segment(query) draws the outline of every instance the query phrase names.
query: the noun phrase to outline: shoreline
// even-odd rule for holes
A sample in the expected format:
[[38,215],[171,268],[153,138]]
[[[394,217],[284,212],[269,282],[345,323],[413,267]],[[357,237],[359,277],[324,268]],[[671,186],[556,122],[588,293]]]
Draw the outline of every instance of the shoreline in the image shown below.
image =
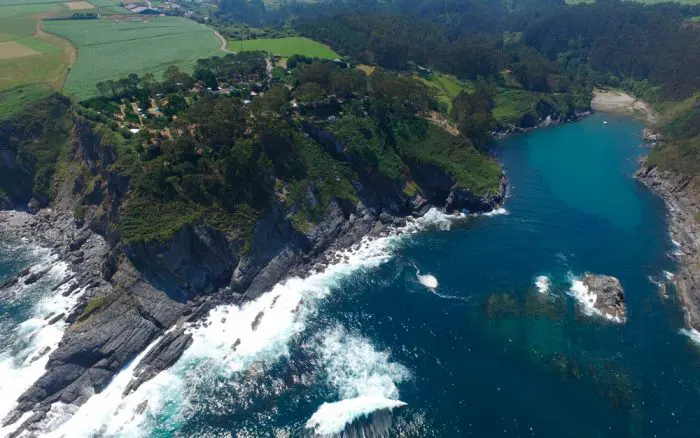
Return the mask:
[[678,175],[670,171],[661,171],[655,166],[648,165],[644,159],[634,177],[648,189],[662,198],[667,208],[669,233],[672,239],[679,247],[678,260],[678,270],[670,280],[675,287],[684,315],[685,329],[700,331],[700,225],[696,219],[700,211],[700,205],[697,200],[698,192],[691,178]]
[[[667,170],[663,171],[652,165],[648,165],[646,157],[641,160],[638,170],[634,173],[634,178],[652,192],[662,198],[667,209],[668,231],[672,240],[679,247],[678,258],[679,268],[670,281],[675,287],[683,311],[685,328],[691,330],[700,331],[700,224],[696,219],[700,213],[700,188],[695,186],[693,179]],[[647,102],[622,91],[594,89],[591,108],[595,111],[631,116],[641,118],[646,126],[642,133],[643,140],[653,148],[664,139],[654,129],[660,117]]]
[[656,124],[659,118],[657,113],[653,109],[649,103],[633,96],[625,92],[617,90],[601,89],[594,88],[593,93],[593,97],[591,103],[591,108],[593,111],[606,112],[617,114],[626,115],[640,118],[650,125]]

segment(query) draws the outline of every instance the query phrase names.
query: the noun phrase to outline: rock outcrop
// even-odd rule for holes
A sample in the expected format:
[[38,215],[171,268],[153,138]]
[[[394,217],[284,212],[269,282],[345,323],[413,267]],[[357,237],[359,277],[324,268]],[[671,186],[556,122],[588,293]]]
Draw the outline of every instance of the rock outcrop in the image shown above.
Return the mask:
[[588,291],[596,296],[596,300],[593,306],[600,312],[617,320],[626,321],[626,311],[624,293],[621,283],[617,278],[603,275],[586,274],[581,282],[588,288]]
[[700,222],[696,219],[700,213],[700,191],[694,179],[649,165],[645,161],[635,176],[643,184],[663,198],[668,206],[669,224],[672,237],[679,245],[679,253],[680,269],[672,279],[685,312],[685,320],[688,327],[700,331]]

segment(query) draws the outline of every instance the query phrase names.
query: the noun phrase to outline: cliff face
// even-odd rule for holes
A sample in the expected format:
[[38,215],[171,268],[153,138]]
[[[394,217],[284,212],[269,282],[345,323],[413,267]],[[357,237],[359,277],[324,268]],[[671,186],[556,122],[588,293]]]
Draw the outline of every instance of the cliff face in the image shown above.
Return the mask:
[[[66,281],[72,281],[71,293],[82,292],[78,305],[65,318],[70,325],[57,349],[51,352],[45,372],[19,400],[15,410],[2,423],[13,424],[26,412],[35,412],[17,431],[31,431],[56,402],[81,405],[94,393],[103,390],[117,372],[155,340],[160,339],[139,366],[127,391],[131,391],[176,361],[192,341],[181,325],[200,318],[216,305],[255,298],[289,275],[304,275],[312,265],[325,263],[330,250],[348,247],[370,233],[378,233],[387,226],[405,224],[404,216],[425,214],[431,204],[451,211],[465,209],[482,211],[497,207],[505,197],[505,180],[497,193],[477,197],[468,189],[458,188],[447,172],[434,165],[413,166],[413,176],[420,190],[412,195],[406,194],[399,183],[370,173],[359,173],[354,185],[361,201],[355,203],[331,199],[322,218],[302,232],[292,225],[290,207],[280,201],[267,209],[258,220],[248,243],[205,225],[187,224],[167,240],[125,245],[120,239],[118,225],[123,202],[129,190],[129,179],[114,170],[119,157],[117,148],[92,125],[78,117],[74,120],[65,169],[55,184],[51,211],[41,211],[22,232],[45,238],[64,259],[71,262],[74,271]],[[330,148],[338,147],[329,137],[323,141]]]
[[30,107],[13,118],[0,123],[0,207],[9,208],[16,206],[27,207],[34,211],[48,204],[51,189],[50,185],[53,174],[53,166],[62,148],[61,146],[70,129],[70,102],[67,98],[56,95]]
[[660,195],[666,202],[669,209],[669,219],[671,231],[673,238],[680,246],[680,270],[676,274],[673,280],[685,311],[686,326],[700,331],[700,224],[697,219],[700,212],[700,189],[694,179],[676,173],[643,163],[640,169],[635,176],[641,182],[650,189]]

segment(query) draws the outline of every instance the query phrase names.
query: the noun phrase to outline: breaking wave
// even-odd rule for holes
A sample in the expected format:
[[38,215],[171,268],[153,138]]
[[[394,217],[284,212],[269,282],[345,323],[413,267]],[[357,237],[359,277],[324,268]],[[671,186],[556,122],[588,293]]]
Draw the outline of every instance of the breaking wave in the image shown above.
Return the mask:
[[540,275],[535,278],[535,282],[534,283],[539,293],[546,294],[550,291],[550,288],[552,283],[549,277],[545,275]]
[[355,436],[380,437],[387,436],[392,426],[392,410],[407,405],[403,401],[375,396],[361,396],[332,403],[324,403],[312,416],[306,423],[306,428],[313,430],[314,435],[324,437],[344,437]]
[[[10,257],[15,257],[15,251],[23,251],[18,257],[26,257],[33,264],[28,275],[45,272],[41,279],[32,284],[25,284],[26,276],[3,292],[3,309],[6,313],[0,317],[3,334],[9,342],[0,353],[0,394],[0,419],[4,418],[15,407],[17,398],[23,393],[43,374],[50,354],[60,341],[67,326],[62,315],[67,315],[75,305],[82,290],[77,291],[69,296],[64,298],[63,293],[74,284],[70,281],[56,287],[69,273],[69,267],[67,263],[59,261],[57,256],[51,254],[49,250],[32,245],[26,246],[3,246]],[[0,428],[0,435],[8,434],[21,423],[21,419],[8,427]],[[16,323],[17,318],[24,320]]]
[[346,436],[353,435],[352,431],[371,431],[372,436],[384,436],[391,427],[391,410],[406,404],[398,399],[399,393],[397,385],[411,378],[410,371],[402,365],[389,361],[390,353],[377,351],[370,341],[358,335],[349,333],[340,325],[320,333],[319,338],[318,355],[326,376],[326,383],[338,393],[340,401],[322,404],[306,423],[306,427],[313,430],[316,435],[325,436],[340,436],[342,431]]
[[577,277],[570,273],[569,278],[571,285],[568,294],[574,298],[579,303],[581,311],[587,316],[592,316],[601,317],[607,320],[618,323],[624,322],[620,317],[611,315],[601,311],[594,306],[598,298],[594,293],[590,292],[588,287]]
[[695,344],[699,346],[700,346],[700,332],[692,328],[689,329],[685,328],[678,331],[682,334],[686,336]]

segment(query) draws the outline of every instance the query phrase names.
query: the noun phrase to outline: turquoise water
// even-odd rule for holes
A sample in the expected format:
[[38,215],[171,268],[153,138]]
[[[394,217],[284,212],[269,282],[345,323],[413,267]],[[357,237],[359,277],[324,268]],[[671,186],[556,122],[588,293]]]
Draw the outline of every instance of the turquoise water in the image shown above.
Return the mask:
[[[507,171],[511,186],[506,214],[449,222],[437,216],[423,231],[406,237],[373,242],[345,266],[302,280],[291,281],[243,309],[229,307],[211,315],[212,326],[195,331],[194,344],[175,366],[123,401],[116,381],[90,412],[106,411],[96,419],[76,421],[75,430],[83,432],[107,424],[107,435],[190,436],[308,436],[307,421],[333,417],[321,404],[357,400],[357,404],[332,405],[339,414],[358,413],[399,399],[407,405],[394,409],[391,424],[375,415],[360,422],[377,430],[390,427],[388,436],[443,437],[465,436],[552,437],[693,437],[700,428],[697,406],[700,401],[700,349],[679,332],[683,319],[676,298],[662,298],[652,280],[664,280],[663,271],[675,269],[663,203],[631,178],[639,158],[648,151],[641,146],[641,123],[628,119],[596,114],[586,120],[513,137],[501,142],[495,152]],[[586,313],[570,293],[572,283],[587,271],[619,277],[626,291],[628,322],[620,325]],[[419,283],[415,270],[434,275],[440,286],[433,292]],[[546,276],[552,281],[548,293],[540,293],[534,285],[538,276]],[[134,416],[130,409],[147,400],[146,414]],[[251,330],[251,321],[264,312],[258,329]]]

